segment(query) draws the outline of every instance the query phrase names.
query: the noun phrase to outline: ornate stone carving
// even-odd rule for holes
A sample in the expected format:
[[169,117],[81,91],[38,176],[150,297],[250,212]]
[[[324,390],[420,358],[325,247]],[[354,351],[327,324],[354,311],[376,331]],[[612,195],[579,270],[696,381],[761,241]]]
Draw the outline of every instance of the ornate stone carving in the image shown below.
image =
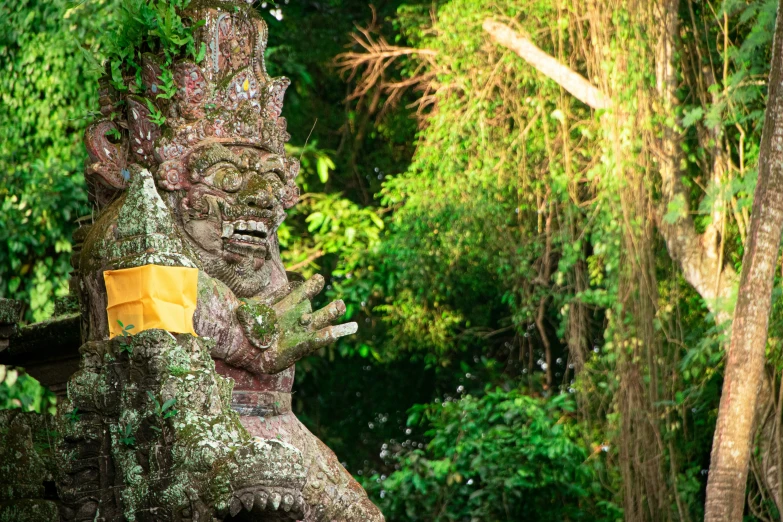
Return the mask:
[[[299,196],[295,181],[300,164],[285,154],[286,123],[281,114],[288,79],[268,77],[263,60],[268,28],[247,2],[193,0],[188,16],[205,23],[196,30],[197,46],[204,42],[207,52],[201,63],[181,59],[170,67],[177,90],[170,99],[161,98],[162,58],[144,54],[140,85],[120,94],[106,81],[101,86],[101,111],[106,118],[89,126],[84,139],[91,160],[84,171],[92,199],[99,212],[96,222],[78,232],[73,286],[79,297],[83,344],[79,369],[69,380],[67,401],[60,404],[55,422],[58,435],[52,458],[60,517],[64,520],[276,520],[288,517],[309,521],[383,521],[383,516],[333,454],[290,411],[295,361],[357,329],[355,323],[333,325],[346,309],[340,300],[314,312],[310,301],[325,284],[320,275],[307,280],[285,271],[278,252],[277,229]],[[151,264],[199,268],[198,299],[194,322],[197,337],[154,330],[109,340],[103,271]]]

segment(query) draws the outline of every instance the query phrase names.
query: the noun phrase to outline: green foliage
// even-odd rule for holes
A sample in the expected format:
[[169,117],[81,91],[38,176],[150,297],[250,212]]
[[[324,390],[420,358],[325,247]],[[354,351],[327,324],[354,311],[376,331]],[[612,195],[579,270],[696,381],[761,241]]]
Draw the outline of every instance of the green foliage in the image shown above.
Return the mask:
[[145,98],[145,101],[150,111],[150,121],[161,127],[165,123],[166,119],[163,115],[161,111],[154,106],[150,101],[150,100]]
[[21,300],[29,305],[24,313],[27,320],[42,320],[53,313],[53,297],[66,294],[72,231],[77,217],[88,213],[87,198],[81,173],[85,153],[81,140],[84,128],[91,118],[91,111],[97,104],[96,89],[100,70],[92,53],[100,56],[104,49],[105,26],[111,21],[115,1],[71,3],[65,0],[11,0],[0,5],[0,18],[3,28],[0,35],[0,122],[0,170],[2,177],[0,188],[0,295]]
[[0,365],[0,409],[20,408],[24,411],[33,411],[41,413],[54,413],[56,402],[54,394],[42,387],[38,381],[30,376],[14,368]]
[[167,419],[174,416],[179,412],[175,409],[172,408],[176,403],[176,398],[173,398],[166,401],[161,405],[157,399],[152,393],[148,391],[148,396],[150,400],[154,405],[155,414],[162,419]]
[[[409,34],[415,46],[437,52],[433,68],[438,78],[437,107],[418,138],[416,153],[407,172],[384,181],[381,201],[390,216],[378,254],[368,260],[376,269],[358,272],[357,283],[370,277],[376,284],[360,300],[373,303],[388,327],[388,343],[376,350],[392,358],[398,351],[417,351],[448,359],[483,335],[510,327],[522,334],[534,320],[543,300],[555,299],[561,306],[574,296],[568,282],[587,245],[573,237],[588,207],[578,204],[584,190],[573,178],[590,154],[590,141],[583,139],[591,125],[582,105],[559,95],[559,88],[550,82],[541,82],[537,72],[486,44],[481,24],[490,15],[520,16],[530,33],[545,32],[555,13],[551,1],[532,2],[522,7],[516,2],[496,2],[491,6],[455,0],[439,7],[433,30],[421,30],[428,11],[412,7],[400,11],[401,32]],[[542,238],[550,234],[555,257],[561,256],[560,272],[541,263],[546,245]],[[564,139],[586,148],[582,156],[567,154],[551,145]],[[562,214],[559,224],[546,231],[546,215]],[[546,37],[536,44],[551,52],[553,42]],[[555,287],[548,279],[557,275],[563,281]],[[378,304],[372,293],[388,296]],[[412,65],[404,69],[413,74],[421,70]],[[574,133],[563,131],[575,125]]]
[[[551,2],[474,2],[454,0],[424,7],[411,5],[399,11],[394,28],[417,48],[434,52],[427,62],[410,53],[396,72],[406,79],[425,71],[434,75],[435,110],[428,114],[418,136],[416,152],[407,172],[386,180],[380,193],[386,227],[376,250],[353,273],[353,281],[334,280],[335,292],[359,300],[374,325],[361,341],[381,361],[420,357],[446,382],[468,373],[493,382],[549,371],[561,389],[571,388],[586,399],[581,413],[595,423],[583,435],[590,445],[609,440],[607,458],[595,475],[616,492],[629,488],[619,462],[659,437],[671,444],[662,456],[667,499],[677,498],[677,516],[700,516],[699,490],[704,486],[703,459],[708,452],[718,395],[723,331],[712,326],[703,301],[688,288],[659,238],[646,232],[654,211],[637,210],[654,204],[659,191],[654,155],[647,156],[647,144],[659,130],[677,125],[675,114],[662,114],[610,127],[515,56],[489,43],[480,25],[487,18],[510,19],[547,52],[579,69],[585,41],[570,22],[582,15]],[[749,74],[765,75],[764,52],[747,59],[756,73],[743,73],[746,90],[737,100],[725,100],[740,92],[732,87],[708,104],[684,107],[686,185],[692,188],[690,201],[681,196],[668,205],[663,223],[675,224],[695,208],[698,231],[710,224],[716,205],[731,205],[724,246],[727,259],[736,265],[742,253],[737,237],[753,193],[763,82],[751,82]],[[639,37],[638,14],[617,3],[606,16],[612,25],[604,63],[588,63],[587,76],[604,70],[621,85],[612,93],[624,112],[637,114],[656,90],[649,54],[655,44]],[[725,147],[737,162],[715,187],[704,180],[712,145],[700,138],[718,123],[726,134]],[[732,20],[732,41],[744,48],[748,38],[769,49],[770,18]],[[710,53],[714,69],[719,72],[724,55],[713,48],[721,29],[708,22],[709,34],[697,34],[701,48],[681,51],[702,57]],[[585,369],[574,382],[571,364],[579,353],[586,361]],[[481,366],[494,358],[507,365],[501,376]],[[624,386],[642,389],[633,409]],[[744,4],[730,8],[771,9],[772,3]],[[403,461],[401,474],[419,470],[413,461]],[[708,19],[710,6],[699,6],[694,16]],[[634,430],[648,415],[662,420]],[[746,67],[734,61],[726,69],[729,75]],[[691,19],[683,18],[684,33],[691,31]],[[545,362],[545,343],[554,364]],[[425,483],[431,487],[436,475],[430,473]],[[639,283],[649,276],[652,288]],[[411,492],[396,497],[401,504]]]
[[131,324],[125,325],[122,321],[118,319],[117,322],[122,330],[121,336],[126,337],[131,336],[130,331],[132,330],[136,327],[135,326]]
[[119,442],[127,446],[134,446],[136,442],[133,426],[130,423],[119,429]]
[[579,429],[574,420],[575,405],[568,395],[559,395],[548,400],[532,398],[521,390],[504,391],[490,389],[481,399],[468,395],[457,400],[421,406],[413,409],[409,424],[427,423],[430,440],[425,449],[401,450],[395,459],[401,468],[373,487],[379,493],[381,505],[391,521],[524,520],[550,521],[571,520],[621,520],[621,513],[603,500],[606,494],[599,487],[591,461],[603,459],[601,450],[589,456],[580,439]]
[[[314,193],[303,196],[297,208],[292,212],[292,216],[305,215],[306,230],[293,237],[289,228],[283,228],[279,234],[281,245],[286,249],[284,258],[288,266],[306,266],[320,257],[330,254],[340,254],[339,263],[332,272],[336,277],[349,276],[366,254],[373,251],[380,241],[380,235],[385,225],[374,209],[362,207],[338,194],[320,194]],[[313,264],[305,273],[309,274],[318,265]]]
[[[126,91],[131,87],[135,90],[141,90],[141,72],[142,54],[146,52],[163,55],[164,59],[160,92],[157,97],[168,99],[172,97],[176,90],[171,72],[168,68],[176,57],[189,56],[198,62],[204,59],[206,51],[204,43],[197,50],[192,32],[204,22],[182,19],[181,12],[190,4],[190,0],[125,0],[120,3],[116,32],[106,52],[113,85],[119,90]],[[162,125],[165,120],[159,113],[155,123]],[[135,80],[130,86],[126,80],[126,75]]]
[[172,366],[168,368],[168,370],[173,376],[178,377],[182,376],[188,373],[189,369],[179,366]]
[[73,424],[77,423],[80,419],[80,416],[78,412],[78,408],[75,408],[69,412],[66,416],[71,423]]
[[132,324],[124,325],[122,321],[118,319],[117,322],[121,329],[121,336],[120,341],[121,347],[121,351],[132,355],[133,351],[133,347],[130,338],[132,335],[130,331],[136,327]]

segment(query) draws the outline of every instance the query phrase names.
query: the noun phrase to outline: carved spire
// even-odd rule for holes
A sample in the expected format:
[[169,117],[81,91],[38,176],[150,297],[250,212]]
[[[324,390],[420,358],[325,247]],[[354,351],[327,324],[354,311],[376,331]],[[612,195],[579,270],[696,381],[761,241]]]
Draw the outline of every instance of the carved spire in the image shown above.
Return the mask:
[[198,268],[197,258],[180,235],[171,214],[158,193],[151,173],[147,170],[134,165],[130,170],[130,185],[118,215],[114,241],[104,246],[109,261],[116,259],[115,268],[127,268],[152,264],[168,266],[180,266]]

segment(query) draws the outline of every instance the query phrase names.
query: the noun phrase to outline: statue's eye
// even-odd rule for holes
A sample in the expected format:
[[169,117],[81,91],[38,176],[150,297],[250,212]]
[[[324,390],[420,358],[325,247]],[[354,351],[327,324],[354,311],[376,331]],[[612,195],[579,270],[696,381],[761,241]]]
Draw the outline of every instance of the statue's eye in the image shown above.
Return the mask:
[[270,174],[274,175],[281,182],[285,183],[286,166],[284,158],[276,154],[266,153],[257,160],[255,167],[257,172],[266,178]]
[[216,187],[226,192],[237,192],[241,187],[243,179],[241,174],[237,168],[233,166],[223,166],[215,173],[214,182]]

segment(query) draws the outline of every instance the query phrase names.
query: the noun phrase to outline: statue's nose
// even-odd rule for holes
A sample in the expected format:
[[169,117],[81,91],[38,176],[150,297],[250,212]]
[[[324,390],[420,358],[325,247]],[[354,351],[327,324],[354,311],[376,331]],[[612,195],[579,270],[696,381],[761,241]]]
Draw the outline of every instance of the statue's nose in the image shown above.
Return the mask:
[[274,209],[276,201],[272,192],[272,186],[266,179],[253,178],[247,185],[238,195],[238,202],[251,207],[270,210]]

